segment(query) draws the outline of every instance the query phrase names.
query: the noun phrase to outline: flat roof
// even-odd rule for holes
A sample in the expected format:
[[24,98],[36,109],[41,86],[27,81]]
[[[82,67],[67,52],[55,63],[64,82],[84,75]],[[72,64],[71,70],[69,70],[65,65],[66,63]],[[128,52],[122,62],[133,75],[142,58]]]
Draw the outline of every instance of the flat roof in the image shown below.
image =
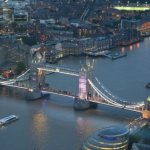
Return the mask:
[[107,138],[120,137],[125,135],[129,133],[129,130],[126,128],[122,126],[113,126],[105,128],[101,130],[100,130],[98,135],[105,138],[106,137]]

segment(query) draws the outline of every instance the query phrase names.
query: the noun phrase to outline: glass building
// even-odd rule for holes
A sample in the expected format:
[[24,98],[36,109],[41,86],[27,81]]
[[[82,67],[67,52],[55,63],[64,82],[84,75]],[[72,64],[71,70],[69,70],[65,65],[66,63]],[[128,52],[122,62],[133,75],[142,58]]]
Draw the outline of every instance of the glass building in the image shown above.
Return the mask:
[[97,131],[87,139],[87,141],[83,144],[82,149],[83,150],[114,150],[127,150],[128,145],[129,131],[128,129],[122,126],[111,126]]

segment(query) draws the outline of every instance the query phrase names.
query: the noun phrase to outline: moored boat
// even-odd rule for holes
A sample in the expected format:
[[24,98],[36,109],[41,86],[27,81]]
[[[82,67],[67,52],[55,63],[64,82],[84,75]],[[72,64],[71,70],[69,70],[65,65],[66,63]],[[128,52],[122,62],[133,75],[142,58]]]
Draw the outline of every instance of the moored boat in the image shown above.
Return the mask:
[[144,87],[149,88],[150,88],[150,83],[147,83],[149,84],[145,84],[147,85]]

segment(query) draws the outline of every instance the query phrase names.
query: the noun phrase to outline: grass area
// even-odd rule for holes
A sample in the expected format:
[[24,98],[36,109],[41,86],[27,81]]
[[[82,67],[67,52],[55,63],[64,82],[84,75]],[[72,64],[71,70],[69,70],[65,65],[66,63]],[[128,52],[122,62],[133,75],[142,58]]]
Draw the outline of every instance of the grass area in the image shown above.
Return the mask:
[[125,6],[115,6],[114,8],[118,10],[132,11],[145,11],[150,10],[150,7],[140,7],[136,6],[138,7]]

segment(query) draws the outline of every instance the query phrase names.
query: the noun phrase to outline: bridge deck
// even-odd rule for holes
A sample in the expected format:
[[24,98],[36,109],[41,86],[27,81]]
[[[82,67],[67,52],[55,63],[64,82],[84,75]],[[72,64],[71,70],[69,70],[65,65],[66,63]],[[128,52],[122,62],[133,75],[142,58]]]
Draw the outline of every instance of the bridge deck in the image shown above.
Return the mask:
[[[31,73],[29,68],[28,70],[21,75],[14,79],[8,81],[2,82],[0,82],[1,85],[3,85],[11,87],[18,88],[30,91],[31,92],[37,91],[45,93],[49,93],[59,95],[73,98],[78,97],[78,94],[72,92],[68,92],[68,91],[55,88],[49,86],[49,84],[45,84],[44,86],[39,84],[39,77],[35,78],[36,81],[31,80],[30,73]],[[101,104],[124,109],[138,112],[142,112],[144,107],[144,103],[138,103],[128,104],[121,100],[121,101],[116,100],[113,95],[106,90],[104,86],[100,83],[98,79],[96,77],[96,80],[98,83],[100,87],[101,88],[97,88],[93,82],[91,80],[87,79],[87,82],[90,87],[95,94],[90,97],[89,97],[85,100],[99,104]],[[39,69],[47,71],[56,72],[70,75],[79,76],[80,73],[71,69],[54,66],[46,65],[39,65],[35,68],[38,69]],[[42,82],[41,82],[42,84],[44,83]],[[38,77],[38,74],[37,75]]]
[[66,91],[64,90],[57,89],[55,88],[50,87],[48,88],[44,89],[46,88],[41,88],[41,92],[53,94],[58,95],[69,97],[74,98],[78,96],[75,94],[76,93]]

